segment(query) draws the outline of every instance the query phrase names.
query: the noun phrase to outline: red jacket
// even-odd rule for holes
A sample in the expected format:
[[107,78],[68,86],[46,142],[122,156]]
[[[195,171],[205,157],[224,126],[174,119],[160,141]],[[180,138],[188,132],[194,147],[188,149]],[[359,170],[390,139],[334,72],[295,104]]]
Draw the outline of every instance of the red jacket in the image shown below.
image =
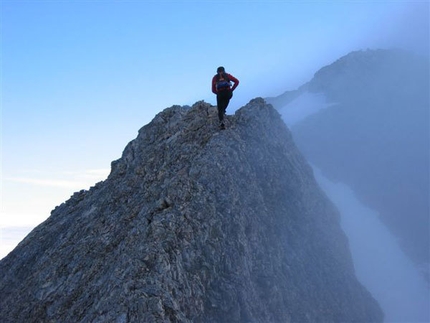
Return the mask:
[[[233,91],[239,84],[239,80],[230,74],[229,73],[225,73],[229,79],[229,80],[233,82],[235,84],[231,87],[227,89]],[[215,75],[212,80],[212,92],[215,94],[217,94],[216,81],[217,83],[217,75]],[[225,89],[221,90],[224,91]]]

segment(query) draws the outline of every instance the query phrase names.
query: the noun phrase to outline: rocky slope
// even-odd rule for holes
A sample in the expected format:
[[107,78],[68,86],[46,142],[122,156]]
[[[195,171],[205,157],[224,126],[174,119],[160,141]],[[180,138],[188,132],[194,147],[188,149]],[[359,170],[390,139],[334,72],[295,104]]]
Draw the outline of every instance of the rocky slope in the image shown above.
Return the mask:
[[311,169],[293,143],[291,135],[275,109],[260,99],[255,99],[228,118],[227,130],[218,131],[215,108],[201,101],[190,107],[173,106],[158,114],[151,123],[141,129],[137,138],[128,144],[121,159],[113,162],[110,177],[88,190],[76,193],[66,202],[56,208],[48,219],[29,234],[16,249],[0,262],[0,296],[0,322],[305,322],[377,322],[383,319],[380,307],[356,279],[346,238],[340,228],[338,213],[316,184]]
[[319,70],[311,81],[294,91],[288,91],[276,98],[268,99],[278,110],[288,113],[289,109],[296,109],[296,114],[307,107],[295,104],[301,96],[321,95],[327,101],[323,104],[319,103],[321,109],[291,126],[295,141],[307,159],[332,180],[342,182],[352,187],[362,202],[379,213],[383,221],[395,235],[410,258],[429,275],[428,270],[430,264],[429,213],[429,145],[429,62],[424,58],[400,50],[369,50],[350,53],[330,65]]

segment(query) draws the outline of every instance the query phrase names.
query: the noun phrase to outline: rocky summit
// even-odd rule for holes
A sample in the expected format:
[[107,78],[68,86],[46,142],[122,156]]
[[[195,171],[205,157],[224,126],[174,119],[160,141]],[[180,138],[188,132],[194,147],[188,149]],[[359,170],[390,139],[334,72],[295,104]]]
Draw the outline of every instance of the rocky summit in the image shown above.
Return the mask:
[[198,102],[191,107],[174,106],[163,111],[139,131],[138,137],[127,145],[120,159],[113,162],[111,172],[107,179],[88,190],[76,193],[66,202],[54,209],[48,219],[33,230],[0,264],[0,322],[221,322],[382,322],[383,315],[377,303],[356,279],[347,240],[340,227],[338,212],[317,185],[311,169],[296,147],[289,131],[276,110],[258,97],[227,118],[227,130],[218,130],[216,108],[204,102]]

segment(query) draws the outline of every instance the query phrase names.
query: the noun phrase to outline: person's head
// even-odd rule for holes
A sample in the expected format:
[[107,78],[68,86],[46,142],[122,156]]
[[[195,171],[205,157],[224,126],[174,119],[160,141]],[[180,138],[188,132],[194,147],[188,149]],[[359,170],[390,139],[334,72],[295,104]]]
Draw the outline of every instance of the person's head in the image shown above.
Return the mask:
[[221,66],[217,68],[217,72],[218,74],[223,73],[225,72],[225,68],[222,66]]

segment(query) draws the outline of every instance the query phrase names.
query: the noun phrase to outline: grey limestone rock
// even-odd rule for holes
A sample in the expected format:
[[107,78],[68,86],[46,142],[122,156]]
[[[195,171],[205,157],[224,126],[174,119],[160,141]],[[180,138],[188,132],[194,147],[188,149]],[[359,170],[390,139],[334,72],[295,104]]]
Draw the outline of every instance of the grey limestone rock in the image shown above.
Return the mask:
[[139,131],[138,137],[127,145],[120,159],[112,163],[112,170],[107,179],[88,190],[76,193],[66,202],[54,209],[50,217],[30,233],[0,264],[0,322],[265,322],[377,322],[383,320],[383,315],[377,303],[356,279],[346,237],[341,230],[337,211],[316,184],[311,169],[296,147],[289,131],[274,108],[258,97],[227,119],[227,130],[218,130],[216,108],[204,102],[198,102],[191,107],[174,106],[163,111]]

